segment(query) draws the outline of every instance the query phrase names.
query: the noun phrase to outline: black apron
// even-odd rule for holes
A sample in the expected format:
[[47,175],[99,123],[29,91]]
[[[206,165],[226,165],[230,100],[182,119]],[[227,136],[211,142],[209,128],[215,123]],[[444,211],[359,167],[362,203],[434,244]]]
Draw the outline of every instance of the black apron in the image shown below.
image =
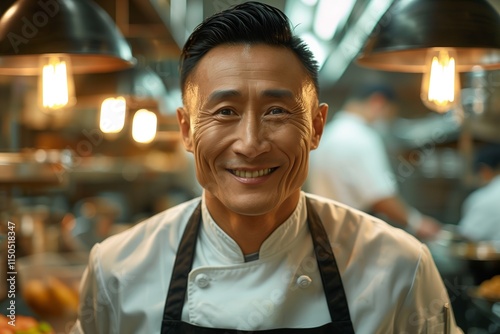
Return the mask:
[[178,249],[165,305],[161,331],[162,334],[197,334],[266,333],[308,333],[349,334],[354,333],[346,298],[338,268],[325,230],[317,213],[307,198],[306,201],[308,218],[307,219],[313,242],[315,253],[332,322],[316,328],[293,328],[250,331],[228,329],[204,328],[180,321],[187,288],[188,276],[192,268],[197,239],[201,218],[201,203],[197,206],[188,223],[184,232]]

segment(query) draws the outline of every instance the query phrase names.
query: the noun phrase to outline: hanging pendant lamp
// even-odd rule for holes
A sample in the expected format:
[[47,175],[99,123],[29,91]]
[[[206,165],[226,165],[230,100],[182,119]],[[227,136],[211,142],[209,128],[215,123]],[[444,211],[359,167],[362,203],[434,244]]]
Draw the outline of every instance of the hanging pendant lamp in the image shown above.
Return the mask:
[[0,20],[0,75],[39,75],[40,55],[69,56],[73,74],[117,71],[133,66],[134,61],[130,47],[106,12],[92,0],[17,0],[3,15]]
[[[435,111],[444,112],[458,104],[460,90],[458,73],[471,71],[476,65],[485,70],[500,69],[500,14],[485,0],[396,0],[383,17],[367,41],[357,61],[359,65],[379,70],[418,73],[424,73],[421,95],[424,104]],[[433,95],[439,87],[439,98]]]

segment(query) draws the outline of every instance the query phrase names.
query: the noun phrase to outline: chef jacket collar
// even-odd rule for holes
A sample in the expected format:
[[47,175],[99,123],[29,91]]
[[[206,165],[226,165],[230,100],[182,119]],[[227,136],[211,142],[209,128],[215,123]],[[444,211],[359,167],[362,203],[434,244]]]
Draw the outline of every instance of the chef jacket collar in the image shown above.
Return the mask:
[[[307,215],[305,203],[305,193],[301,191],[301,195],[297,206],[294,211],[287,220],[280,225],[263,243],[259,252],[259,260],[275,254],[280,251],[287,250],[286,246],[294,241],[301,230],[306,227],[306,223]],[[205,236],[209,244],[219,251],[220,255],[224,257],[231,263],[241,263],[245,262],[243,253],[237,243],[219,227],[210,214],[206,206],[205,193],[202,197],[202,216],[201,237]]]

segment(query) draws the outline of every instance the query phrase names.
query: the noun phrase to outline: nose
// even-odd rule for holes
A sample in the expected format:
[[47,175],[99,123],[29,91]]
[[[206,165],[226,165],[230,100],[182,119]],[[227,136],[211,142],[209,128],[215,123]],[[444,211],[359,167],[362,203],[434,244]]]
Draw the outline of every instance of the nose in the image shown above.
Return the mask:
[[268,131],[269,131],[259,118],[252,115],[243,117],[236,130],[237,139],[233,146],[234,151],[249,158],[254,158],[263,153],[270,151],[271,145],[269,141],[269,136]]

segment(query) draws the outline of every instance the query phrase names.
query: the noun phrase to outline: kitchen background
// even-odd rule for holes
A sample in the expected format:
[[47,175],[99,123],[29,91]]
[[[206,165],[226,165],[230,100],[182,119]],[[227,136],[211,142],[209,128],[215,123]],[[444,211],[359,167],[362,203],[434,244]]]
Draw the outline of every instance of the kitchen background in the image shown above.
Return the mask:
[[[46,113],[38,107],[38,76],[0,75],[0,221],[4,231],[8,220],[16,223],[18,241],[17,256],[21,257],[48,252],[59,253],[88,250],[94,243],[135,224],[157,212],[200,194],[201,190],[195,179],[191,156],[184,151],[178,137],[175,110],[181,104],[177,68],[180,48],[193,28],[205,17],[243,1],[233,0],[148,0],[95,0],[96,4],[109,15],[129,44],[136,62],[134,68],[112,72],[74,75],[75,104],[64,112]],[[384,133],[402,196],[417,209],[447,224],[456,224],[460,218],[460,209],[464,198],[479,185],[471,170],[471,157],[477,144],[485,142],[500,142],[500,71],[477,71],[460,74],[462,89],[462,106],[445,114],[441,114],[428,110],[420,99],[421,74],[378,71],[360,67],[355,61],[371,31],[393,1],[389,0],[275,0],[266,2],[283,10],[291,19],[297,32],[309,43],[321,66],[320,76],[321,100],[328,103],[332,114],[339,109],[351,90],[365,82],[384,83],[396,89],[400,104],[399,117]],[[99,112],[104,98],[124,96],[127,102],[127,112],[123,131],[115,134],[102,133],[99,123]],[[492,314],[481,315],[465,305],[464,291],[455,293],[463,327],[470,327],[468,333],[498,333],[500,318],[481,320]],[[132,136],[132,116],[137,109],[148,109],[157,116],[156,134],[150,143],[141,143]],[[14,0],[1,0],[0,15],[13,4]],[[500,0],[489,0],[496,10],[500,12]],[[0,298],[5,298],[5,291],[0,291]]]

